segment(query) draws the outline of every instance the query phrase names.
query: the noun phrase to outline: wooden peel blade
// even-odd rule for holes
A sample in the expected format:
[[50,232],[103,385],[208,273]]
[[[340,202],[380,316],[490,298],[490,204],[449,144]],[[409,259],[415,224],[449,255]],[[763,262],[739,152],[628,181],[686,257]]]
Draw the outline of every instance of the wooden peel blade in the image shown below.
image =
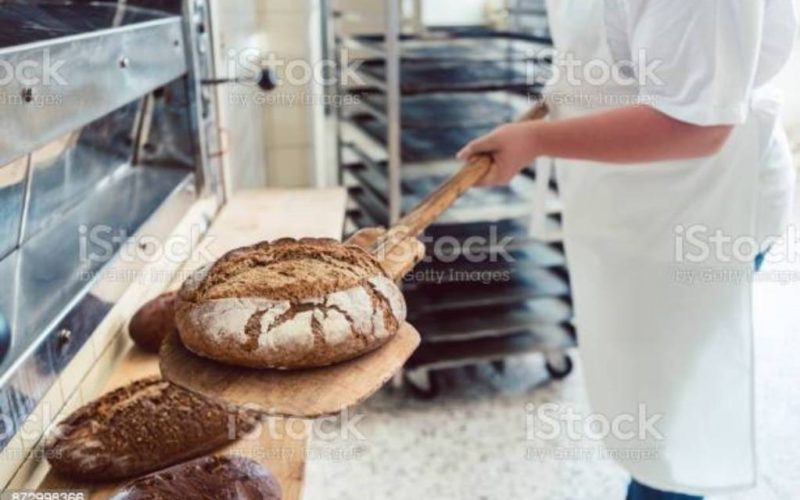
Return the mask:
[[[257,370],[224,364],[195,355],[184,346],[177,332],[173,332],[162,344],[160,354],[160,370],[164,378],[200,395],[247,407],[267,415],[303,418],[312,418],[335,414],[361,402],[376,392],[398,372],[420,344],[420,334],[408,323],[402,325],[396,335],[379,349],[349,361],[328,367],[300,370]],[[387,231],[379,228],[371,228],[355,234],[347,243],[367,247]],[[385,270],[396,279],[402,278],[409,270],[403,266],[417,257],[403,259],[393,258],[392,262],[405,263],[398,266],[385,266]],[[424,246],[416,240],[411,240],[391,252],[407,252],[414,255],[424,255]]]
[[312,418],[336,414],[363,401],[377,391],[399,371],[420,343],[419,333],[407,322],[387,344],[376,350],[354,359],[328,367],[300,370],[257,370],[223,364],[195,355],[184,346],[177,332],[173,332],[162,344],[160,355],[160,369],[164,378],[198,394],[249,408],[267,415],[303,418]]

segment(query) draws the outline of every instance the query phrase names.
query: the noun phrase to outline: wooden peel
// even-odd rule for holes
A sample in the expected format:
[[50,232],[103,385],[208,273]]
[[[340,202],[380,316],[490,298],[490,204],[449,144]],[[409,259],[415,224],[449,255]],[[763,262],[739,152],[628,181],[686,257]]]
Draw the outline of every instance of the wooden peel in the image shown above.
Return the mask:
[[[172,333],[162,344],[160,354],[160,367],[163,378],[199,394],[240,405],[245,405],[269,415],[312,418],[338,413],[361,402],[376,392],[399,371],[420,343],[420,335],[410,324],[404,323],[392,340],[380,348],[355,359],[329,367],[301,370],[257,370],[227,365],[195,355],[183,345],[177,332]],[[420,261],[424,254],[425,247],[417,239],[408,239],[393,248],[382,265],[389,275],[398,280],[408,272],[408,263]],[[372,228],[358,233],[346,243],[369,248],[386,230]]]
[[419,333],[406,322],[400,329],[393,339],[383,347],[355,359],[329,367],[304,370],[255,370],[225,365],[194,355],[181,342],[177,332],[170,335],[161,346],[161,371],[164,378],[197,393],[239,405],[244,405],[270,415],[310,418],[336,414],[365,400],[383,386],[404,364],[420,343]]
[[[310,418],[337,413],[363,401],[383,386],[405,363],[421,342],[419,334],[410,324],[404,324],[392,340],[380,348],[358,358],[329,367],[293,371],[277,370],[257,370],[227,365],[194,355],[181,342],[178,334],[174,333],[165,340],[160,353],[161,376],[174,383],[206,396],[256,408],[267,414],[305,418]],[[481,155],[472,159],[457,173],[431,194],[416,208],[388,230],[371,228],[360,231],[346,242],[369,250],[393,279],[400,280],[424,257],[425,247],[416,237],[454,204],[463,193],[478,183],[492,168],[492,158],[488,155]],[[525,115],[521,120],[540,119],[546,115],[547,109],[540,105]]]

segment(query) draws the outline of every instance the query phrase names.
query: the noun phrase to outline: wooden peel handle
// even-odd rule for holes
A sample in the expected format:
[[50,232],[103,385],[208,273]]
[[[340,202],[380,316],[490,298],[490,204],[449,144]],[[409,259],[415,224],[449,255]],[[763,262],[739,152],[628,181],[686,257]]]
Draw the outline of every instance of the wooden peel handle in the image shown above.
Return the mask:
[[434,191],[416,208],[401,219],[395,225],[376,241],[370,251],[375,255],[383,255],[404,239],[418,236],[433,222],[452,206],[459,197],[465,192],[476,185],[482,178],[486,176],[492,167],[493,163],[492,157],[488,155],[479,155],[470,160],[461,170]]
[[[490,172],[493,162],[491,155],[482,154],[474,157],[458,172],[428,196],[422,203],[400,220],[374,243],[370,250],[373,255],[384,255],[392,248],[407,238],[412,238],[416,237],[453,205],[462,194],[474,186]],[[544,118],[548,111],[546,105],[539,104],[522,116],[518,121],[538,120]]]

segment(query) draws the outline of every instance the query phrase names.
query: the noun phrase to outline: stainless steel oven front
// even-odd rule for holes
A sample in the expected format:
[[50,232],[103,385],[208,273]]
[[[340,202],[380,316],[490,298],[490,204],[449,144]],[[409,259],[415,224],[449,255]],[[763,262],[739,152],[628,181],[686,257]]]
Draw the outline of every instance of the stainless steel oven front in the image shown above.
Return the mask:
[[214,91],[201,83],[214,77],[210,23],[205,0],[121,0],[117,1],[3,2],[0,8],[0,451],[6,447],[65,367],[83,347],[123,293],[129,275],[109,280],[108,273],[126,257],[120,251],[145,224],[167,234],[171,223],[158,224],[157,219],[174,217],[203,197],[221,206],[224,190],[219,157],[220,140]]

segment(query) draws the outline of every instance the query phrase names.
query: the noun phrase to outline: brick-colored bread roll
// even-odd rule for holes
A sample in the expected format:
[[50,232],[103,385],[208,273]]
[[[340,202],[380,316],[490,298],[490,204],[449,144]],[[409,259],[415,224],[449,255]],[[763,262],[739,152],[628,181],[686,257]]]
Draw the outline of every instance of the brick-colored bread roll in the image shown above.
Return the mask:
[[396,334],[406,317],[406,306],[401,291],[373,257],[362,248],[326,239],[283,239],[270,243],[266,242],[232,251],[213,264],[197,271],[185,282],[179,294],[176,317],[180,337],[185,346],[198,355],[225,363],[254,368],[292,369],[325,366],[351,359],[381,347]]
[[147,352],[158,353],[161,344],[166,337],[176,329],[175,318],[175,304],[177,297],[177,292],[166,292],[148,302],[139,309],[130,322],[129,327],[129,333],[134,342],[141,348]]

